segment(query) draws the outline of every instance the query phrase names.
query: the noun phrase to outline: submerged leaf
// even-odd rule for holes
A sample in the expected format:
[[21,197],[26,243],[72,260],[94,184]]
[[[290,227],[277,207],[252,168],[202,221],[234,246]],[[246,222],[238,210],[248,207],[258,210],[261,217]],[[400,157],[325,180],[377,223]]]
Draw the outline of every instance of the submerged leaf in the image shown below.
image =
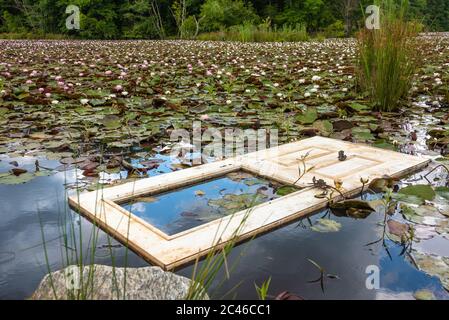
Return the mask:
[[276,190],[276,195],[283,196],[293,193],[297,191],[298,191],[298,189],[294,187],[290,186],[282,186]]
[[436,300],[435,295],[430,290],[424,289],[422,289],[415,292],[414,292],[413,296],[414,296],[416,300]]
[[316,224],[311,227],[311,230],[318,232],[324,232],[322,233],[331,232],[337,232],[341,229],[341,225],[339,222],[332,220],[322,218],[318,220]]

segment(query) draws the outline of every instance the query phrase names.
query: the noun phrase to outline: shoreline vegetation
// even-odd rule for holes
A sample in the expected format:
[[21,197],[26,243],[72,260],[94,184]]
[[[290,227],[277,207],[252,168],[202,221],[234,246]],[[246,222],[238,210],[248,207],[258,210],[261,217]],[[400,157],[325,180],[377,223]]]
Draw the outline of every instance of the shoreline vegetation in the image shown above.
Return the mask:
[[[367,18],[365,10],[373,2],[365,0],[310,0],[296,1],[274,0],[152,0],[111,1],[101,0],[93,2],[74,2],[80,14],[75,16],[64,0],[41,0],[37,1],[21,0],[0,0],[0,38],[11,39],[58,39],[137,40],[150,39],[218,40],[252,42],[268,42],[303,41],[312,38],[320,39],[331,38],[355,37],[359,29],[363,27]],[[449,3],[445,0],[394,0],[392,1],[374,1],[382,10],[391,4],[396,8],[407,8],[403,18],[419,22],[421,30],[432,32],[449,31]],[[70,19],[77,19],[79,25],[69,31]]]

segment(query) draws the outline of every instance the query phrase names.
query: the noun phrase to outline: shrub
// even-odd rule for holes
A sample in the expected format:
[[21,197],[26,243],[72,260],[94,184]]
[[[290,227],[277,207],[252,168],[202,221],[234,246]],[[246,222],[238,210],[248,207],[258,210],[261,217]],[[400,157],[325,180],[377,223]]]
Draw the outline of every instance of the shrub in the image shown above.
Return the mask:
[[248,22],[242,25],[235,26],[231,27],[224,31],[207,33],[202,34],[198,37],[200,40],[221,41],[259,42],[288,42],[307,41],[309,38],[305,26],[301,24],[298,24],[293,27],[286,25],[279,29],[270,25],[269,20],[266,20],[263,24],[256,26]]

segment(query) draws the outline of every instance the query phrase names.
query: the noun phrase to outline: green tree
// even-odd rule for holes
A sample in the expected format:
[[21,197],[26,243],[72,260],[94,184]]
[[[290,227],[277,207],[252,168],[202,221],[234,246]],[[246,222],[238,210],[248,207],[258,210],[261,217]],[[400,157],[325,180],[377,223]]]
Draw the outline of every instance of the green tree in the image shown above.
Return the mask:
[[202,29],[206,31],[214,31],[249,22],[253,23],[257,21],[258,17],[255,12],[254,9],[250,3],[246,4],[241,0],[208,0],[201,6],[201,15],[203,19],[203,25]]

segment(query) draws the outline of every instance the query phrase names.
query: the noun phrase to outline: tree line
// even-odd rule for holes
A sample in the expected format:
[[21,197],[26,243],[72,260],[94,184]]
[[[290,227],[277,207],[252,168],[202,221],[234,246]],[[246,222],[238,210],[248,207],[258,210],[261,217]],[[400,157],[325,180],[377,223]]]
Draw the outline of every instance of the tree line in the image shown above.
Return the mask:
[[[0,33],[62,34],[79,38],[94,39],[122,39],[195,38],[199,33],[222,31],[237,26],[247,24],[258,25],[263,24],[275,28],[302,24],[310,34],[324,32],[338,36],[349,36],[364,22],[364,9],[375,1],[363,0],[127,0],[123,1],[115,0],[0,0]],[[427,31],[449,31],[449,0],[408,0],[409,4],[408,14],[421,22]],[[67,30],[66,20],[69,15],[66,11],[68,5],[74,5],[80,8],[80,30]]]

